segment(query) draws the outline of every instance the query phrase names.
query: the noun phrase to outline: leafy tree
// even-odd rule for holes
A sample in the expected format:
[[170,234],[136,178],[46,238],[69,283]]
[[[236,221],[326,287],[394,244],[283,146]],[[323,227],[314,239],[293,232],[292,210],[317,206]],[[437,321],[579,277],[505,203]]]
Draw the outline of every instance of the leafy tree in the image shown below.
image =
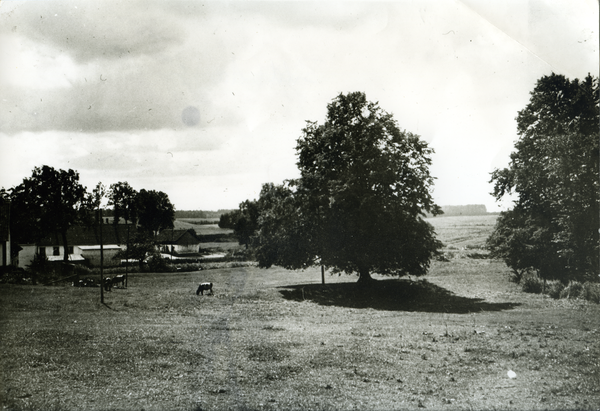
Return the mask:
[[137,231],[134,235],[126,250],[122,250],[117,255],[118,258],[133,259],[138,261],[140,269],[143,268],[144,261],[148,255],[152,255],[156,250],[156,243],[151,233],[146,231]]
[[257,228],[259,212],[257,202],[246,200],[239,205],[239,216],[234,225],[234,234],[238,237],[240,245],[245,245],[247,249]]
[[[507,218],[499,219],[491,239],[488,243],[493,253],[501,255],[512,269],[535,269],[544,280],[554,278],[563,280],[595,277],[599,270],[599,238],[598,233],[600,204],[598,131],[600,124],[598,79],[589,75],[583,80],[570,80],[561,75],[553,74],[541,78],[532,92],[529,104],[519,112],[516,120],[519,139],[516,143],[508,168],[494,170],[491,180],[494,184],[494,196],[499,200],[507,194],[514,193],[518,196],[512,215],[518,215],[519,224],[515,225]],[[518,236],[519,241],[511,241]]]
[[220,228],[227,229],[234,229],[237,222],[241,216],[241,212],[238,208],[238,210],[234,210],[230,212],[225,213],[220,216],[218,225]]
[[276,265],[289,269],[305,268],[317,263],[318,255],[316,254],[317,248],[312,246],[311,237],[314,233],[316,227],[308,225],[306,220],[300,210],[301,204],[292,186],[288,183],[281,185],[276,185],[269,183],[263,185],[259,199],[256,204],[260,213],[257,220],[257,230],[250,241],[260,266],[265,267]]
[[160,191],[148,190],[142,189],[136,197],[137,203],[136,207],[139,226],[143,230],[154,235],[164,229],[174,228],[175,212],[174,207],[170,201],[167,194]]
[[131,247],[129,222],[131,221],[134,225],[137,223],[138,208],[137,207],[137,200],[138,192],[131,187],[127,182],[120,182],[111,184],[108,194],[109,202],[109,206],[113,206],[113,224],[118,225],[120,218],[124,218],[127,229],[126,249],[123,254],[126,261],[125,286],[128,286],[128,267],[130,256],[129,257]]
[[[487,247],[491,250],[490,257],[495,258],[502,259],[512,271],[512,281],[520,283],[525,273],[529,272],[536,263],[537,256],[531,244],[530,239],[533,238],[532,226],[527,223],[527,217],[518,211],[520,210],[511,210],[500,213],[498,218],[495,229],[486,242]],[[521,250],[517,253],[513,251]]]
[[113,206],[114,214],[114,224],[118,224],[120,219],[123,218],[126,223],[131,222],[135,225],[137,221],[137,216],[138,212],[137,207],[137,198],[138,192],[131,187],[127,182],[119,182],[111,185],[108,193],[109,201],[109,206]]
[[430,191],[434,181],[429,172],[432,150],[418,136],[400,129],[392,115],[382,110],[377,103],[368,102],[364,93],[356,92],[345,95],[341,94],[328,105],[327,120],[321,125],[309,121],[297,143],[298,163],[301,177],[283,186],[264,187],[259,201],[260,217],[256,245],[261,266],[279,264],[289,268],[299,268],[308,265],[322,265],[348,273],[358,273],[360,282],[371,281],[371,272],[389,275],[426,274],[431,259],[442,245],[435,237],[433,227],[422,219],[426,213],[439,214],[442,210],[433,202]]
[[31,178],[25,178],[21,184],[11,189],[12,214],[13,224],[12,228],[20,241],[30,241],[34,242],[51,233],[56,233],[62,237],[64,248],[64,261],[68,262],[67,230],[81,221],[86,204],[86,188],[79,183],[79,174],[71,169],[67,171],[55,169],[49,166],[45,166],[34,168]]
[[240,204],[238,209],[221,215],[219,222],[219,227],[233,229],[234,233],[237,237],[240,245],[244,245],[248,248],[257,229],[258,219],[259,214],[258,203],[255,201],[246,200]]

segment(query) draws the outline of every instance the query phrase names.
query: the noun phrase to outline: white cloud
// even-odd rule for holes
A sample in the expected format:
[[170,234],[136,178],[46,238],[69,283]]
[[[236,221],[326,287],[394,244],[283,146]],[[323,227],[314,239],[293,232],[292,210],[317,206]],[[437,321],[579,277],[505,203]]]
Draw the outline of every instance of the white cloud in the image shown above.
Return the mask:
[[32,90],[59,89],[70,88],[80,75],[83,70],[71,57],[55,48],[37,43],[25,37],[14,34],[8,34],[0,37],[0,52],[3,57],[0,66],[0,85],[9,86]]
[[[243,199],[256,197],[263,183],[297,177],[294,147],[306,120],[324,122],[327,104],[340,92],[361,91],[395,117],[401,127],[420,135],[436,149],[432,173],[438,177],[434,196],[441,205],[473,202],[490,204],[489,171],[506,165],[516,135],[514,117],[526,104],[537,79],[553,70],[578,78],[598,71],[597,3],[589,0],[566,4],[539,0],[523,2],[487,2],[466,0],[459,2],[194,2],[42,2],[32,1],[0,3],[0,45],[10,58],[1,60],[3,94],[0,100],[0,186],[16,185],[38,165],[77,169],[88,187],[127,180],[134,188],[159,189],[169,194],[178,209],[236,207]],[[191,128],[181,118],[186,107],[198,108],[199,123]]]

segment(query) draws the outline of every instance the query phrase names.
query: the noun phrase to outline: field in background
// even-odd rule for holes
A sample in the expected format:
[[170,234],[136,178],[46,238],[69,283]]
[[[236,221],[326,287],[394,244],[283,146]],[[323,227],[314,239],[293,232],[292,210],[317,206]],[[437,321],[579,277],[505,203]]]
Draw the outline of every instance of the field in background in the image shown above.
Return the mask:
[[[219,234],[230,234],[234,233],[232,229],[222,229],[218,226],[218,222],[209,224],[195,224],[189,221],[194,219],[176,219],[174,223],[176,229],[194,229],[198,235]],[[205,219],[197,219],[200,220],[207,220]]]
[[[487,238],[493,230],[498,215],[485,215],[483,216],[446,216],[427,218],[426,220],[434,226],[437,238],[443,242],[447,251],[470,249],[483,249]],[[187,218],[175,220],[175,229],[194,229],[198,235],[229,235],[233,234],[233,230],[229,229],[222,229],[218,227],[218,219],[215,219],[215,224],[199,224],[211,220],[203,218]],[[237,241],[223,241],[219,242],[209,241],[201,244],[201,248],[209,250],[222,251],[228,251],[241,248]]]
[[[599,409],[600,398],[600,306],[579,300],[555,300],[539,295],[526,294],[508,280],[508,270],[501,262],[468,256],[482,243],[483,230],[493,228],[493,222],[465,217],[430,218],[447,250],[458,253],[448,262],[435,261],[425,279],[390,279],[375,275],[379,281],[372,289],[357,288],[355,276],[326,276],[326,286],[320,285],[320,270],[290,271],[279,268],[265,270],[254,267],[227,268],[184,273],[130,275],[129,287],[106,293],[105,306],[99,303],[99,289],[89,288],[0,285],[0,342],[3,352],[0,362],[0,405],[8,409],[55,410],[218,410],[241,409],[265,410],[404,409],[465,410]],[[195,290],[200,281],[213,281],[215,296],[195,296]]]
[[[234,230],[230,229],[221,229],[218,225],[219,219],[213,219],[199,218],[195,219],[191,218],[185,218],[183,219],[176,219],[174,223],[176,229],[191,229],[195,230],[196,234],[200,236],[208,236],[209,241],[205,240],[200,244],[200,249],[215,253],[225,253],[236,250],[241,249],[241,248],[237,240],[232,235]],[[203,224],[207,221],[210,221],[215,220],[210,224]],[[216,237],[220,237],[219,241],[215,241]]]
[[425,220],[434,226],[437,238],[445,244],[446,248],[452,249],[471,248],[484,248],[486,240],[492,232],[496,222],[498,215],[485,215],[483,216],[450,216],[446,217],[442,216],[429,218]]

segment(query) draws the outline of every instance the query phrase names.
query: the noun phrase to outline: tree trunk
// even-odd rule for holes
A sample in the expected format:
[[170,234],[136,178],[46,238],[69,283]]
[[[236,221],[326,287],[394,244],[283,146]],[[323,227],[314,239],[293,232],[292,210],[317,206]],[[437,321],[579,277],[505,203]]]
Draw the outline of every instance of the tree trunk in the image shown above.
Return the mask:
[[64,250],[63,257],[63,261],[66,265],[67,264],[69,260],[68,257],[68,249],[67,238],[67,234],[66,230],[62,230],[64,231],[61,231],[61,234],[63,242]]
[[359,278],[357,282],[357,284],[362,285],[369,285],[373,283],[375,281],[371,276],[368,269],[366,268],[360,268],[359,271]]

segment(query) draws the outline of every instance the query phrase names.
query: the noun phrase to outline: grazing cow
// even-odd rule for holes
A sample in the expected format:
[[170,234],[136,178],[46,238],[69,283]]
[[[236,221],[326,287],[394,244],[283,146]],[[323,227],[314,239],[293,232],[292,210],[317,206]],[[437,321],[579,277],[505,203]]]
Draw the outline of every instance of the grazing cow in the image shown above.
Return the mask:
[[107,277],[103,279],[104,281],[104,287],[105,291],[111,291],[112,289],[112,279],[109,277]]
[[212,291],[213,284],[210,282],[205,282],[200,284],[196,292],[197,295],[203,295],[203,292],[206,291],[211,295],[213,294],[213,289]]
[[120,284],[122,289],[123,288],[125,287],[125,275],[121,275],[123,274],[115,276],[112,280],[112,286],[116,286],[115,287]]

